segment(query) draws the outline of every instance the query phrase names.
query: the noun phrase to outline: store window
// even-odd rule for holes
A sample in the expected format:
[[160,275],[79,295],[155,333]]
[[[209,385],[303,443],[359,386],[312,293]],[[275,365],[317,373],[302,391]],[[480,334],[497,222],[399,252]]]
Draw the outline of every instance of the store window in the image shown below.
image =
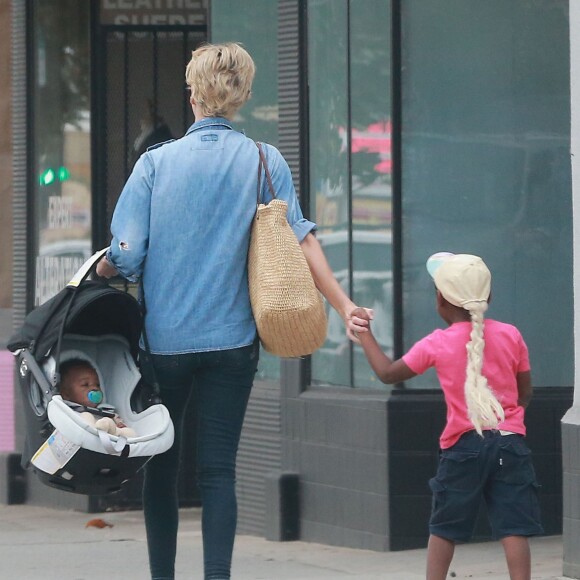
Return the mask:
[[[186,66],[191,58],[191,52],[207,39],[205,25],[174,29],[163,25],[142,24],[128,27],[124,24],[103,26],[99,39],[100,69],[98,73],[99,81],[95,94],[101,94],[99,116],[99,129],[102,134],[102,157],[97,176],[104,194],[98,197],[106,217],[101,224],[106,234],[100,247],[106,247],[111,241],[110,229],[113,213],[124,186],[138,159],[153,145],[182,137],[194,120],[184,79]],[[166,21],[179,14],[167,9],[163,14]],[[116,20],[102,12],[101,17],[103,21]],[[137,14],[141,20],[147,20],[147,11]],[[125,22],[118,14],[117,19]]]
[[278,72],[277,49],[278,3],[270,0],[246,0],[242,10],[238,0],[211,0],[210,37],[212,43],[233,42],[240,42],[251,55],[256,65],[256,74],[252,89],[251,99],[238,113],[234,120],[236,127],[254,140],[261,140],[277,146],[278,142]]
[[30,3],[32,10],[33,58],[32,85],[33,113],[31,155],[33,209],[33,243],[35,266],[34,306],[43,303],[64,287],[78,268],[91,254],[91,185],[89,19],[90,3],[76,0],[45,0]]
[[[448,0],[443,4],[437,0],[409,0],[402,3],[403,152],[402,163],[404,334],[405,348],[442,323],[435,311],[435,292],[423,265],[433,251],[444,250],[480,254],[491,268],[493,279],[489,316],[517,325],[530,348],[534,385],[539,386],[565,386],[573,384],[572,221],[569,143],[570,124],[568,2],[564,0],[533,2],[526,0]],[[412,380],[407,386],[436,386],[433,374]]]
[[[271,0],[246,0],[242,11],[238,0],[211,0],[210,37],[212,43],[231,42],[239,42],[248,50],[256,64],[256,74],[252,89],[252,96],[249,102],[238,112],[234,121],[236,128],[242,131],[249,137],[257,141],[263,141],[278,147],[278,68],[277,51],[278,3]],[[257,376],[261,380],[278,380],[280,375],[280,359],[262,350]]]
[[[390,0],[309,0],[308,7],[309,156],[311,215],[318,225],[318,237],[336,277],[356,302],[375,309],[374,331],[383,349],[392,354],[393,342],[392,316],[391,203],[391,109]],[[380,387],[361,350],[347,339],[342,318],[328,307],[329,323],[328,337],[323,347],[312,356],[312,383],[360,387]]]

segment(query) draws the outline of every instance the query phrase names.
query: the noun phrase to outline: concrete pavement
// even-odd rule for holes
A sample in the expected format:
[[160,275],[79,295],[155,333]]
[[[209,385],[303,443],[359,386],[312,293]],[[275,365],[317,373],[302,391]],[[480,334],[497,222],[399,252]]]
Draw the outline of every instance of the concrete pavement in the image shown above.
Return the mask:
[[[28,506],[0,506],[0,580],[146,580],[148,576],[146,543],[142,512],[138,511],[93,514]],[[370,580],[411,580],[424,578],[426,549],[384,553],[334,547],[302,542],[270,542],[258,537],[239,535],[236,543],[232,578],[236,580],[339,580],[343,579]],[[504,580],[508,578],[502,550],[498,542],[463,545],[457,548],[449,578],[468,579]],[[200,509],[186,509],[181,512],[176,579],[202,579]],[[533,580],[556,580],[562,578],[562,540],[559,535],[532,539]],[[113,527],[97,528],[86,524],[93,519],[100,519]]]

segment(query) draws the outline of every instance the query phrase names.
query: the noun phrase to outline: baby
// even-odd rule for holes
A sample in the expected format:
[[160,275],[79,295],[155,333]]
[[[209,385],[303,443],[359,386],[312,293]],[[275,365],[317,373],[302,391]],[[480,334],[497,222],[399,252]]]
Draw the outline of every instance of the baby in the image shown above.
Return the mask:
[[[98,407],[103,400],[103,394],[100,387],[99,377],[96,371],[87,361],[79,359],[73,359],[60,364],[61,380],[59,388],[63,400],[79,405],[78,410],[85,421],[96,428],[114,435],[130,438],[136,435],[134,430],[126,426],[120,417],[112,411],[103,410]],[[88,409],[96,409],[92,412]]]

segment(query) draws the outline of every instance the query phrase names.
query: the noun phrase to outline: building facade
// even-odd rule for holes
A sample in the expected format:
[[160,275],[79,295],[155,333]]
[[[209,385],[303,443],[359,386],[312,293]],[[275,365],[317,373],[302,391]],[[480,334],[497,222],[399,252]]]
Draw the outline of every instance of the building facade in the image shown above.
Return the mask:
[[[580,437],[580,341],[575,341],[575,359],[576,363],[573,406],[569,409],[562,421],[563,469],[563,535],[564,539],[563,552],[563,572],[566,577],[580,578],[580,454],[578,453]],[[578,162],[578,150],[580,143],[580,109],[578,105],[580,94],[580,5],[570,1],[571,117],[571,150],[573,185],[573,205],[576,216],[580,207],[580,174]],[[574,294],[575,304],[580,303],[580,288],[578,281],[580,274],[579,252],[574,252]],[[574,219],[573,243],[576,248],[580,242],[580,230],[578,220]],[[580,327],[580,312],[576,307],[574,322],[576,338]]]
[[[562,532],[562,453],[560,420],[572,406],[574,386],[573,227],[570,151],[570,11],[567,0],[489,0],[448,0],[444,7],[435,0],[246,0],[243,11],[235,0],[130,1],[15,0],[0,5],[0,25],[12,29],[12,57],[12,139],[0,145],[12,159],[12,188],[1,189],[2,219],[12,234],[2,247],[2,281],[13,275],[11,296],[0,295],[0,337],[7,337],[30,310],[56,293],[92,251],[107,245],[111,212],[133,163],[147,145],[181,135],[192,121],[182,75],[191,50],[204,41],[241,41],[256,59],[257,73],[252,99],[234,122],[251,137],[277,145],[290,164],[304,213],[318,224],[318,236],[337,278],[356,302],[375,309],[374,332],[385,351],[399,357],[418,339],[440,325],[434,306],[434,292],[423,264],[432,252],[444,250],[482,255],[493,271],[493,299],[488,315],[518,325],[530,349],[535,395],[526,419],[538,474],[546,533]],[[445,420],[445,408],[434,373],[388,388],[376,380],[359,347],[346,339],[340,318],[330,310],[328,337],[323,347],[309,359],[281,361],[263,352],[242,439],[238,465],[240,532],[380,550],[404,549],[425,546],[430,500],[428,481],[437,467],[438,437]],[[121,507],[139,505],[138,481],[116,498],[76,498],[42,489],[28,476],[26,500],[95,510],[112,502]],[[24,437],[18,410],[25,402],[12,383],[2,390],[11,396],[14,424],[1,451],[7,459],[17,455]],[[195,503],[193,468],[183,474],[183,504]],[[486,538],[489,534],[482,513],[475,537]],[[9,102],[0,101],[2,115]]]

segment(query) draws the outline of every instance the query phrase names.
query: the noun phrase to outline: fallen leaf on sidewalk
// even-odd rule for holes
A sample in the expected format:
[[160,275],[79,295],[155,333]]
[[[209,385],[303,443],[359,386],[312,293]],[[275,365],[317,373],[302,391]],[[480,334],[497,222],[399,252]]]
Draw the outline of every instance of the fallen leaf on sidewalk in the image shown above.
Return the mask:
[[107,522],[100,518],[94,518],[96,519],[92,519],[86,523],[85,527],[94,527],[102,529],[102,528],[109,527],[113,528],[113,525]]

